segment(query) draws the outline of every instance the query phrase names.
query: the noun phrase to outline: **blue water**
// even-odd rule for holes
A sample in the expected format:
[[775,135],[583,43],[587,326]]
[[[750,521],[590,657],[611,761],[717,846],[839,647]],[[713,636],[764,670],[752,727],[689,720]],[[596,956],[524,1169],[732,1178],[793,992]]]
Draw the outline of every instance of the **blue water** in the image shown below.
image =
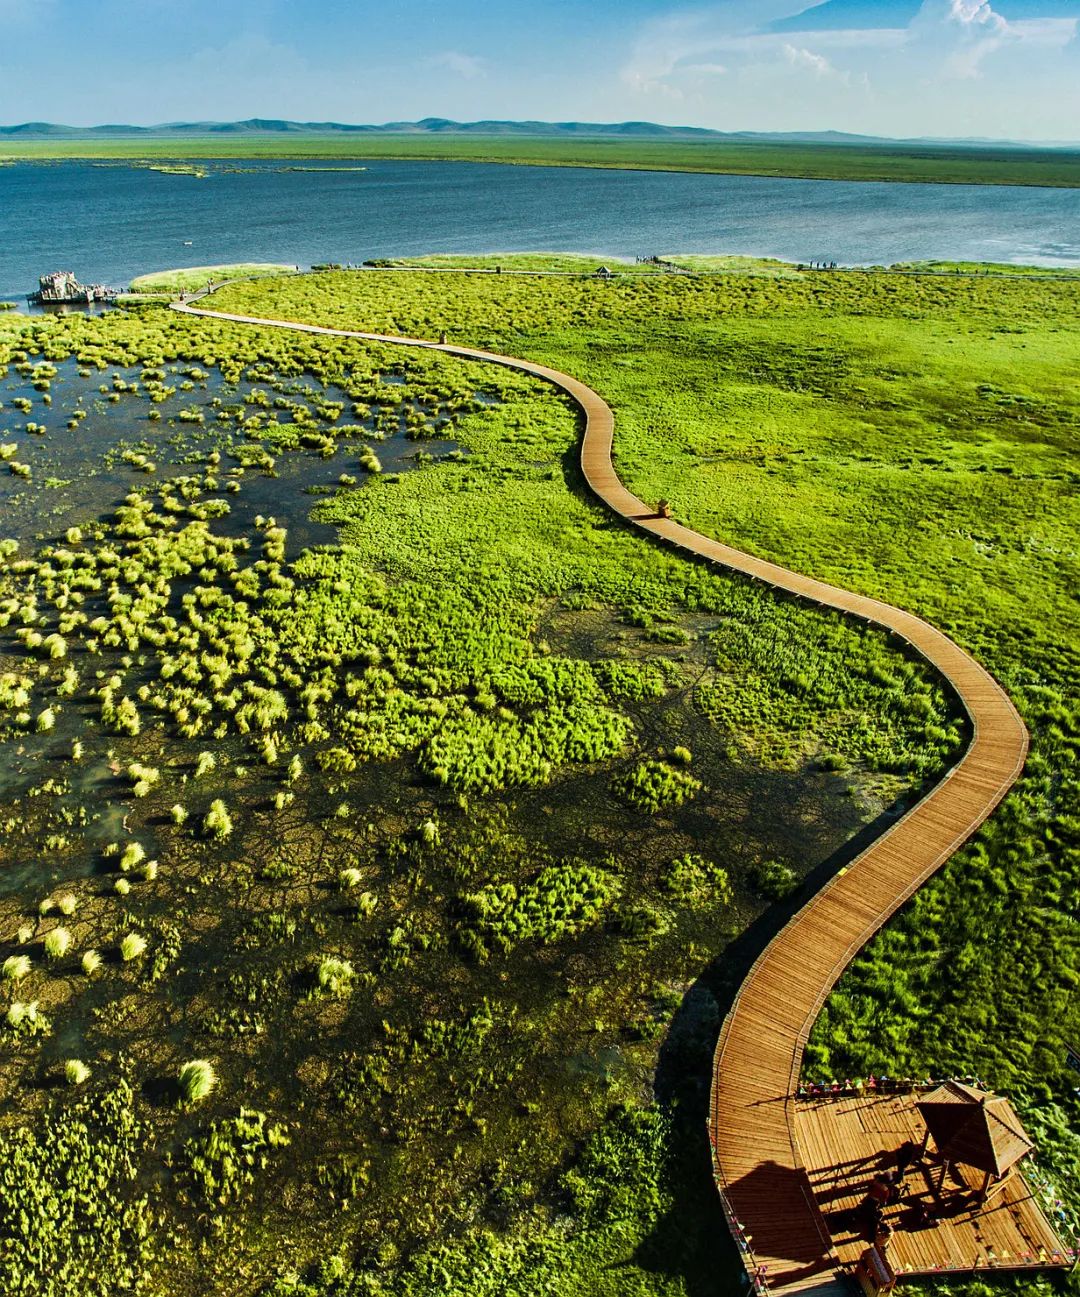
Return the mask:
[[26,294],[45,270],[70,269],[83,280],[123,287],[136,274],[177,266],[249,261],[308,265],[428,252],[545,250],[592,252],[615,258],[674,252],[730,252],[847,264],[883,264],[912,259],[964,259],[1080,266],[1080,190],[1009,187],[859,183],[473,164],[374,161],[362,172],[337,171],[311,163],[308,171],[283,171],[281,162],[245,162],[213,162],[207,179],[112,165],[73,163],[0,165],[0,297]]

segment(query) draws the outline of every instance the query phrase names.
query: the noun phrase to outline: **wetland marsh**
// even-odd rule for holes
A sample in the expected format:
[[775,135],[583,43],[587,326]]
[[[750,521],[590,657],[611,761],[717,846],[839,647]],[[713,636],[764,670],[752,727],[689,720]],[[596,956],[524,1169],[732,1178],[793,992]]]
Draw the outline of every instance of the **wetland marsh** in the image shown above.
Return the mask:
[[[0,959],[3,970],[3,1213],[25,1212],[0,1261],[12,1293],[91,1291],[123,1273],[135,1293],[700,1293],[735,1259],[722,1251],[700,1122],[711,1047],[727,998],[784,906],[845,861],[859,832],[946,770],[965,738],[955,704],[926,669],[881,635],[643,543],[590,500],[576,471],[577,416],[551,389],[519,374],[427,353],[187,319],[147,306],[94,317],[0,317],[3,537],[0,583]],[[698,529],[924,612],[982,655],[1015,693],[1036,739],[1030,775],[987,831],[871,947],[826,1009],[809,1066],[831,1070],[966,1065],[1023,1093],[1051,1125],[1072,1100],[1054,1048],[1071,1021],[1075,717],[1068,595],[1075,573],[1077,286],[1007,282],[729,276],[629,282],[341,273],[266,280],[220,290],[214,309],[490,345],[580,374],[616,407],[619,472],[648,499],[664,496]],[[1028,1018],[1003,1049],[995,1025]]]

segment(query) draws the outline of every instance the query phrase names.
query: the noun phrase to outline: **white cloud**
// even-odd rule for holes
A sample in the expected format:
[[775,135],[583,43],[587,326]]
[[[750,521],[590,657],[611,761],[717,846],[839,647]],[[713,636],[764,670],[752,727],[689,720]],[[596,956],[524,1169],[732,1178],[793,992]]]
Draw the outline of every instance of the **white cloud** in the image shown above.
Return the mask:
[[812,71],[815,75],[820,76],[838,75],[842,77],[846,75],[837,71],[827,58],[808,49],[798,47],[786,42],[783,47],[783,53],[785,58],[791,66]]
[[1067,48],[1077,37],[1080,19],[1040,18],[1010,21],[995,9],[995,0],[926,0],[906,27],[798,31],[787,21],[783,34],[770,29],[778,20],[794,18],[806,10],[805,0],[720,0],[707,7],[673,12],[644,24],[621,70],[621,80],[633,93],[693,98],[702,106],[714,101],[726,116],[732,105],[718,87],[730,82],[759,87],[763,102],[753,105],[766,113],[782,110],[785,95],[797,110],[828,111],[833,119],[859,117],[872,99],[879,109],[895,97],[897,111],[912,107],[912,96],[925,95],[927,105],[950,83],[986,81],[991,66],[995,76],[1017,82],[1021,76],[1038,77],[1032,59]]
[[443,68],[466,80],[475,80],[487,75],[488,66],[487,61],[480,57],[453,50],[447,50],[439,53],[427,61],[430,66]]
[[688,75],[702,75],[706,76],[725,75],[730,71],[727,65],[713,62],[702,62],[700,63],[688,63],[683,66],[683,71]]
[[995,30],[1003,30],[1007,28],[1006,20],[994,11],[986,0],[949,0],[949,18],[964,25],[983,25]]
[[1076,35],[1078,23],[1077,19],[1042,19],[1009,21],[986,0],[925,0],[909,30],[911,44],[929,53],[936,53],[943,73],[957,79],[971,79],[980,76],[986,60],[1002,51],[1023,53],[1035,46],[1052,49],[1066,46]]
[[712,8],[674,13],[645,25],[620,73],[623,82],[641,93],[676,92],[681,82],[705,71],[733,71],[737,65],[768,63],[818,77],[829,75],[845,78],[848,74],[836,66],[822,50],[834,51],[883,49],[901,45],[906,37],[903,29],[875,28],[776,34],[767,29],[776,21],[798,15],[806,9],[805,0],[730,0]]

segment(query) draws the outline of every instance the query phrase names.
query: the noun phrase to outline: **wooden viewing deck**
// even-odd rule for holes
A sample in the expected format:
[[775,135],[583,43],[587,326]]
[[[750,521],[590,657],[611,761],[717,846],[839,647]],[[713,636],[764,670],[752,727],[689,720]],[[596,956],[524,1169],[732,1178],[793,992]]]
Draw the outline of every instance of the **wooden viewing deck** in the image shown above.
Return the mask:
[[459,345],[218,312],[173,302],[173,310],[237,323],[436,350],[452,356],[502,365],[545,379],[572,397],[585,415],[580,462],[587,484],[601,501],[636,528],[691,554],[758,579],[788,593],[881,626],[921,655],[951,684],[971,721],[972,740],[964,756],[932,791],[865,849],[847,869],[824,886],[767,946],[750,970],[722,1027],[713,1068],[710,1127],[717,1184],[750,1273],[771,1291],[848,1291],[843,1262],[815,1196],[801,1142],[795,1095],[806,1038],[828,993],[848,963],[883,923],[975,832],[1021,774],[1029,744],[1025,727],[1007,694],[981,665],[941,632],[919,618],[880,601],[849,592],[724,545],[661,515],[622,486],[612,463],[614,415],[598,394],[576,378],[531,362]]
[[[899,1275],[913,1277],[987,1269],[1021,1269],[1072,1265],[1073,1254],[1065,1249],[1022,1175],[1017,1173],[992,1190],[984,1206],[978,1200],[983,1174],[951,1165],[939,1190],[940,1160],[932,1154],[907,1170],[901,1200],[885,1209],[884,1219],[893,1229],[887,1257]],[[870,1241],[872,1229],[862,1208],[869,1183],[874,1174],[895,1168],[904,1145],[921,1145],[926,1127],[915,1105],[919,1095],[911,1089],[904,1093],[882,1094],[875,1093],[796,1101],[793,1122],[813,1198],[829,1233],[832,1245],[841,1263],[853,1267]]]

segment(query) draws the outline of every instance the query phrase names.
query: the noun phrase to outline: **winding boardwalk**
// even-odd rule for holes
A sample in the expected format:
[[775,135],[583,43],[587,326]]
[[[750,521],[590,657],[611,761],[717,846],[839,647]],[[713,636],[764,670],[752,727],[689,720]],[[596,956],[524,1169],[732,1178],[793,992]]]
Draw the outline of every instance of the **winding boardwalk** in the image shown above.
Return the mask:
[[815,895],[766,947],[750,970],[721,1029],[713,1067],[710,1126],[715,1174],[730,1220],[744,1245],[748,1267],[774,1291],[815,1290],[822,1294],[845,1290],[826,1225],[814,1200],[797,1141],[793,1098],[807,1036],[829,991],[852,958],[886,920],[975,832],[1020,776],[1028,748],[1028,734],[1009,697],[988,672],[940,631],[907,612],[794,572],[725,545],[662,517],[623,486],[612,462],[614,414],[604,400],[583,382],[548,367],[486,351],[451,344],[223,313],[174,302],[173,309],[189,314],[257,326],[416,347],[509,367],[548,381],[572,397],[585,415],[580,461],[585,480],[598,498],[631,525],[686,552],[760,580],[793,595],[883,627],[925,658],[951,685],[971,720],[972,740],[962,758],[932,790]]

